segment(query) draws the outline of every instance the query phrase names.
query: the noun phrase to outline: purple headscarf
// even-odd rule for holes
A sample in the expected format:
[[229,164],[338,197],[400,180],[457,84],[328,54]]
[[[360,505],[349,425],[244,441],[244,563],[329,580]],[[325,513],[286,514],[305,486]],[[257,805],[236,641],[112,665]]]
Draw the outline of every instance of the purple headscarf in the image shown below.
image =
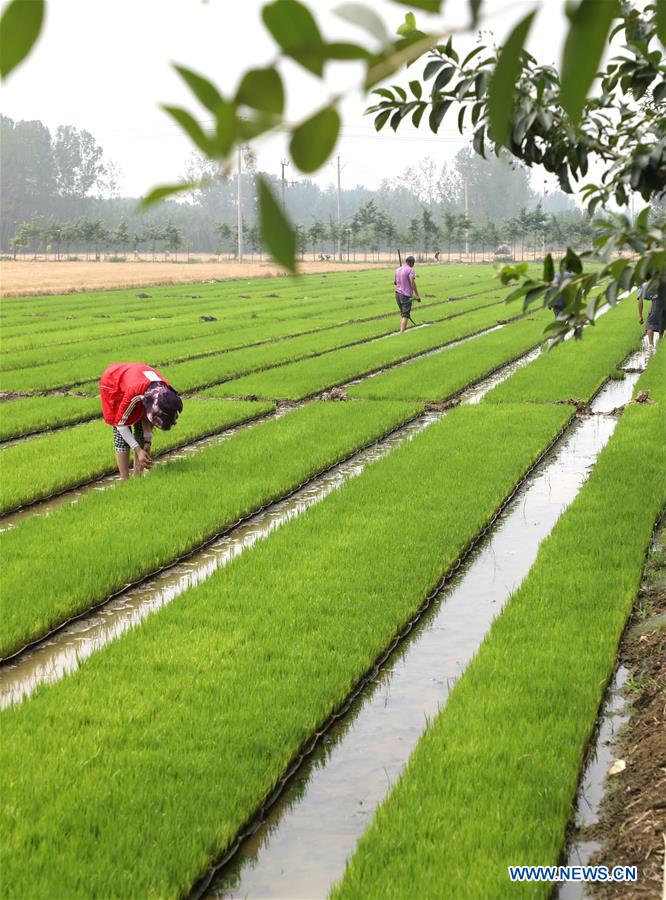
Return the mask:
[[162,382],[154,382],[149,385],[144,394],[143,402],[148,420],[155,426],[163,430],[170,430],[178,415],[183,409],[183,403],[177,392]]

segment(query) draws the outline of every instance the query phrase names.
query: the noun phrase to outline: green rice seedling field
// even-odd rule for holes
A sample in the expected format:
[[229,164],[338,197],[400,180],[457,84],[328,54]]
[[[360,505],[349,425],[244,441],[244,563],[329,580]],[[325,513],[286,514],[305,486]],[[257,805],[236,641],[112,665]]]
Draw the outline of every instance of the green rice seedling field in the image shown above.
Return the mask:
[[589,398],[611,374],[625,357],[639,346],[643,331],[636,318],[635,301],[631,298],[619,304],[615,310],[601,317],[588,334],[584,342],[570,341],[557,346],[534,362],[534,368],[528,367],[492,390],[486,398],[488,402],[515,402],[519,400],[534,402],[550,402]]
[[66,425],[91,419],[100,415],[100,404],[98,399],[86,397],[56,395],[48,398],[39,396],[21,398],[0,403],[0,440],[4,441],[21,437],[47,430],[56,426]]
[[[109,454],[109,429],[99,420],[80,425],[75,431],[64,429],[42,434],[29,441],[15,443],[0,449],[0,469],[3,473],[0,489],[0,514],[34,501],[115,471],[115,461]],[[274,409],[274,404],[216,400],[192,400],[188,405],[188,414],[179,427],[165,433],[155,432],[152,456],[157,457],[170,450],[262,415]]]
[[[410,418],[420,409],[417,405],[400,403],[343,405],[316,403],[207,447],[187,459],[166,462],[144,479],[122,483],[109,492],[92,492],[74,505],[62,507],[47,517],[33,516],[0,536],[4,565],[4,614],[0,629],[0,654],[4,655],[127,584],[160,568],[260,506],[284,494],[317,473]],[[115,540],[119,520],[128,534],[141,534],[141,541]],[[83,568],[77,562],[82,559],[95,560],[93,565]],[[54,528],[59,537],[57,543],[47,540]]]
[[[620,302],[575,340],[547,350],[544,330],[553,313],[505,303],[489,266],[417,266],[422,303],[412,309],[419,326],[400,335],[390,269],[3,300],[0,420],[0,445],[1,655],[0,676],[31,671],[33,653],[56,652],[62,631],[42,640],[74,616],[86,615],[81,634],[111,597],[184,559],[201,575],[157,608],[146,583],[146,615],[120,635],[103,641],[67,677],[55,671],[31,693],[0,711],[2,849],[0,887],[3,897],[186,897],[281,783],[293,761],[369,673],[438,585],[475,549],[515,491],[588,410],[584,408],[642,342],[633,296]],[[377,811],[364,810],[368,827],[329,889],[334,898],[512,897],[507,865],[556,863],[563,853],[580,770],[638,584],[651,529],[666,507],[666,350],[658,344],[637,384],[627,380],[626,407],[614,411],[618,424],[577,497],[556,524],[523,583],[506,586],[512,594],[436,719],[428,724],[402,776]],[[182,454],[174,453],[142,477],[93,483],[115,470],[112,429],[102,421],[96,381],[109,362],[140,361],[159,368],[183,395],[184,410],[174,430],[154,433],[154,456],[230,429]],[[288,514],[220,565],[206,567],[208,542],[284,499],[305,484],[313,492],[307,504],[294,497]],[[477,406],[464,403],[466,386],[499,382]],[[458,395],[464,400],[455,410],[436,404]],[[533,885],[532,896],[547,896],[549,885]],[[636,453],[650,463],[651,476],[636,464]],[[318,475],[337,480],[319,493]],[[62,493],[53,509],[37,501]],[[648,402],[630,401],[643,390]]]

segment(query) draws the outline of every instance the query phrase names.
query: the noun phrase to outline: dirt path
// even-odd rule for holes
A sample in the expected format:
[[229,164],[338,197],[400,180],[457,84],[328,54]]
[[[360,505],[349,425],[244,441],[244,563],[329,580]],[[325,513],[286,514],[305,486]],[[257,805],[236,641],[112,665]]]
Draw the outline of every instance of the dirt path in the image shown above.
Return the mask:
[[590,884],[591,896],[600,900],[661,898],[664,867],[664,834],[666,818],[666,522],[662,524],[646,566],[633,620],[620,645],[619,662],[631,671],[628,692],[631,705],[631,718],[619,735],[613,750],[615,758],[626,761],[626,768],[607,782],[600,820],[585,836],[602,843],[602,848],[590,860],[591,865],[637,865],[639,878],[637,884]]
[[[223,279],[268,277],[286,274],[277,264],[267,262],[253,262],[243,263],[210,261],[198,263],[153,262],[141,261],[120,263],[75,261],[9,261],[2,261],[0,272],[0,296],[21,296],[119,288],[129,288],[162,284],[196,283]],[[389,263],[360,262],[356,263],[317,262],[307,261],[300,264],[302,273],[321,273],[391,267]]]

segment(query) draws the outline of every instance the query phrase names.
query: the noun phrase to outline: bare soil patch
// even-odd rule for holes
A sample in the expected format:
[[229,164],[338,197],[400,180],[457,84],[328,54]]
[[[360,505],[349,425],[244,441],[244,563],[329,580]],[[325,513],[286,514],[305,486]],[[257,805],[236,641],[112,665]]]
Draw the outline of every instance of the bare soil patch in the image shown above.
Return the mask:
[[[2,262],[0,270],[0,296],[22,296],[140,287],[144,286],[195,283],[232,279],[270,277],[288,274],[280,266],[271,262],[249,262],[241,264],[229,261],[192,263],[134,261],[115,263],[100,261],[77,261],[10,260]],[[302,273],[325,273],[388,267],[389,263],[358,262],[350,263],[305,261],[299,265]]]
[[608,780],[599,822],[586,833],[586,837],[600,841],[603,847],[589,860],[591,865],[637,865],[638,881],[634,884],[597,883],[589,885],[591,895],[600,900],[661,898],[664,867],[664,836],[666,812],[666,523],[662,524],[647,563],[634,617],[620,647],[619,662],[630,670],[629,693],[631,700],[631,717],[614,746],[614,758],[625,760],[626,769]]

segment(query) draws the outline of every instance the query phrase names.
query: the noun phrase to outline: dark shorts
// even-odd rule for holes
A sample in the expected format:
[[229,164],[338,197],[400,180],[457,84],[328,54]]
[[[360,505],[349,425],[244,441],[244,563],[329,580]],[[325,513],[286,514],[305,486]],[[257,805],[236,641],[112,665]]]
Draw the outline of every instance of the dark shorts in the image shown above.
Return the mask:
[[412,298],[396,291],[395,293],[396,301],[400,311],[401,317],[406,318],[410,317],[412,305]]
[[651,303],[651,309],[646,321],[646,330],[650,330],[661,334],[665,329],[665,323],[666,315],[659,297],[655,297]]
[[[123,452],[129,452],[131,448],[120,434],[114,425],[113,431],[114,437],[114,446],[116,451]],[[133,426],[133,435],[142,449],[144,445],[144,435],[141,421]]]

